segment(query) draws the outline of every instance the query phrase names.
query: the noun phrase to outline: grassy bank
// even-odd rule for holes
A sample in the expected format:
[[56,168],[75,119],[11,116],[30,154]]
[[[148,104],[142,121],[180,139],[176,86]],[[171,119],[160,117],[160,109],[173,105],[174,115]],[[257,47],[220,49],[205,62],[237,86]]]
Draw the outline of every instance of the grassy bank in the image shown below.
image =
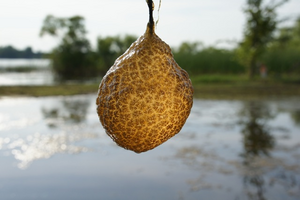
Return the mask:
[[64,95],[62,96],[71,95],[82,94],[97,93],[98,88],[98,84],[76,84],[68,85],[70,84],[66,85],[46,86],[0,86],[0,96],[32,96],[36,97],[43,96],[53,96]]
[[243,99],[264,98],[283,97],[296,96],[300,96],[300,76],[286,76],[282,75],[281,77],[268,77],[266,78],[256,77],[251,81],[247,76],[243,75],[205,75],[201,76],[191,77],[193,84],[196,98],[225,99]]
[[300,96],[300,85],[282,84],[238,84],[240,85],[234,84],[210,84],[200,85],[196,84],[198,85],[194,85],[195,95],[193,95],[197,98],[212,99],[247,99],[268,98],[289,97],[296,96]]
[[[196,98],[217,99],[240,99],[263,98],[281,97],[300,96],[300,84],[296,81],[279,80],[258,79],[250,82],[246,77],[242,76],[239,77],[235,76],[219,76],[213,75],[215,76],[191,77],[193,84]],[[98,90],[98,83],[96,84],[74,84],[51,86],[0,86],[0,96],[32,96],[36,97],[43,96],[48,96],[86,94],[96,94]]]

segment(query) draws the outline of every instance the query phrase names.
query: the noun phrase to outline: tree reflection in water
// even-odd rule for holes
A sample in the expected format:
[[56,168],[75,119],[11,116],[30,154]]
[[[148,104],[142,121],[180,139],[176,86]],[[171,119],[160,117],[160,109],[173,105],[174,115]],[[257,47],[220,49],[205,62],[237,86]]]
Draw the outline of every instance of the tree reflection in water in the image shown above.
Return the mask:
[[[175,157],[180,160],[192,169],[198,174],[194,178],[186,181],[191,186],[191,191],[197,192],[210,190],[220,192],[221,190],[234,192],[234,199],[266,200],[275,195],[282,196],[270,199],[283,199],[281,197],[289,199],[295,199],[300,198],[300,154],[300,143],[298,142],[294,145],[286,145],[280,136],[283,130],[288,130],[284,127],[281,127],[274,123],[275,118],[280,114],[267,101],[250,101],[248,102],[242,102],[240,111],[236,113],[236,117],[228,116],[231,120],[236,122],[236,126],[228,126],[228,124],[223,124],[224,127],[232,127],[232,132],[238,128],[241,136],[241,149],[235,150],[228,145],[224,145],[225,141],[219,141],[223,136],[222,127],[221,132],[217,133],[212,136],[200,134],[201,139],[198,138],[203,144],[183,146],[176,152]],[[231,150],[235,151],[237,155],[236,160],[225,156]],[[242,186],[237,185],[235,177],[242,178],[243,184]],[[218,126],[222,126],[221,120]],[[204,117],[206,113],[201,113]]]
[[[246,102],[243,109],[240,113],[242,121],[240,122],[243,127],[242,131],[243,137],[243,152],[241,155],[243,158],[243,162],[246,169],[250,173],[244,176],[244,184],[246,188],[246,193],[250,199],[255,199],[264,200],[266,199],[264,194],[266,191],[264,187],[265,182],[263,176],[259,173],[254,172],[259,169],[256,167],[258,166],[252,165],[258,157],[270,156],[270,151],[274,148],[275,142],[275,138],[270,133],[270,127],[268,127],[268,121],[273,118],[274,118],[274,114],[271,113],[271,110],[266,103],[256,101],[251,102]],[[257,189],[254,192],[248,188],[247,189],[248,185],[253,186]]]
[[269,126],[268,122],[276,116],[275,113],[272,113],[270,108],[266,102],[256,101],[246,102],[240,114],[242,119],[240,123],[243,127],[242,131],[243,139],[243,151],[241,155],[244,167],[243,178],[245,192],[247,195],[248,199],[267,200],[266,194],[269,188],[273,187],[277,184],[283,186],[287,192],[287,194],[292,196],[294,195],[298,196],[300,194],[293,193],[294,189],[299,190],[300,186],[300,182],[295,181],[297,176],[297,172],[299,172],[299,163],[295,165],[285,161],[281,158],[271,154],[277,154],[280,146],[275,146],[275,136],[270,133],[273,129]]
[[63,124],[67,123],[71,123],[75,124],[83,122],[86,118],[87,112],[90,105],[90,103],[89,99],[63,98],[60,103],[60,105],[56,105],[56,106],[51,108],[47,108],[43,107],[42,109],[42,113],[47,123],[50,128],[55,128]]
[[251,102],[246,102],[243,109],[240,113],[242,119],[240,123],[244,128],[242,129],[243,139],[243,143],[244,151],[241,155],[245,158],[245,164],[248,164],[248,159],[251,159],[251,157],[269,155],[270,150],[274,148],[275,139],[270,133],[270,129],[267,122],[275,116],[274,113],[272,114],[270,109],[266,103],[255,101]]
[[300,126],[300,110],[295,110],[291,112],[291,116],[294,121],[296,125]]

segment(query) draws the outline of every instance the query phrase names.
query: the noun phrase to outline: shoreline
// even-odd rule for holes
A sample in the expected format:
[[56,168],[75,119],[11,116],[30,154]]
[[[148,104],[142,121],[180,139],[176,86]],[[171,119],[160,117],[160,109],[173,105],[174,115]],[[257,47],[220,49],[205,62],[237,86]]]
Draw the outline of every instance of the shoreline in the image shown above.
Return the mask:
[[97,93],[99,85],[97,84],[63,84],[61,85],[54,85],[48,86],[50,85],[29,86],[0,86],[0,97],[8,96],[11,97],[27,97],[25,96],[34,97],[57,96],[69,96],[73,95],[86,94]]
[[[204,84],[198,83],[193,85],[194,89],[194,98],[209,99],[254,99],[265,98],[296,97],[300,96],[300,85],[296,84],[270,83],[265,84],[257,83],[248,83],[238,84],[240,83],[230,84],[212,83],[210,84],[206,83]],[[0,97],[22,97],[26,96],[33,97],[58,96],[66,96],[84,94],[97,94],[99,83],[95,84],[67,84],[48,86],[43,85],[39,86],[0,86]]]

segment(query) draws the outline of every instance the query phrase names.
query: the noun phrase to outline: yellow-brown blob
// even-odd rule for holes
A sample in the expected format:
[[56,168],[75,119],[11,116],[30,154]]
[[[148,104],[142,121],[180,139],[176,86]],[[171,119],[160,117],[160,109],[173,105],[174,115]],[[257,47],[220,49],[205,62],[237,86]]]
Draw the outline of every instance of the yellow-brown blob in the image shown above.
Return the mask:
[[137,40],[131,46],[123,55],[118,58],[101,81],[98,92],[98,96],[96,101],[98,114],[101,122],[106,132],[119,146],[139,153],[152,149],[161,144],[179,132],[183,126],[190,113],[193,102],[193,91],[192,84],[186,71],[180,68],[174,59],[169,46],[158,37],[148,25],[146,33]]

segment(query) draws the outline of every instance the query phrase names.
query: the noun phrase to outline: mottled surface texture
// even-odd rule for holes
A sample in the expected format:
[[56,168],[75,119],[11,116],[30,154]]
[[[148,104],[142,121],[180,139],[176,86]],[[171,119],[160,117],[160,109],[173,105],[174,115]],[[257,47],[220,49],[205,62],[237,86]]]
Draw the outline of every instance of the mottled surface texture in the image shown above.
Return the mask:
[[190,113],[193,102],[193,91],[192,84],[186,71],[180,68],[174,59],[169,46],[164,42],[153,32],[151,32],[148,27],[146,33],[135,42],[131,46],[123,55],[118,58],[102,80],[99,87],[98,96],[96,101],[98,114],[101,122],[107,133],[119,146],[140,153],[152,149],[161,144],[179,132],[183,126]]

